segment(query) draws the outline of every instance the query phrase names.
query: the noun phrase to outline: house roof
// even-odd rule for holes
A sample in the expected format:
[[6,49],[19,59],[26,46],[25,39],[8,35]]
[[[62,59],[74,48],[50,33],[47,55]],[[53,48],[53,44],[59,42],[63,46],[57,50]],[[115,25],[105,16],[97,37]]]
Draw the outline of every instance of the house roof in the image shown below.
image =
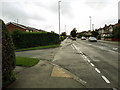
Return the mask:
[[17,23],[11,22],[7,23],[6,25],[12,24],[18,27],[29,30],[33,30],[45,32],[46,31],[39,29],[41,30],[31,27],[22,25]]

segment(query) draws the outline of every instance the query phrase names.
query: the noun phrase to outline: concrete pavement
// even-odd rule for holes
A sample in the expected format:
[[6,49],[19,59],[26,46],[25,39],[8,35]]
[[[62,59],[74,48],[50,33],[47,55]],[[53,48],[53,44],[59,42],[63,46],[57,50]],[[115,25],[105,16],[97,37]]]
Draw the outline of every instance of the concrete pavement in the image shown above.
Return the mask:
[[34,66],[29,68],[25,68],[17,67],[15,70],[15,71],[17,74],[17,80],[12,83],[12,84],[7,87],[8,88],[84,88],[86,87],[82,84],[82,80],[81,83],[75,79],[78,79],[74,77],[71,73],[57,65],[52,63],[53,62],[42,60],[40,60],[38,64]]

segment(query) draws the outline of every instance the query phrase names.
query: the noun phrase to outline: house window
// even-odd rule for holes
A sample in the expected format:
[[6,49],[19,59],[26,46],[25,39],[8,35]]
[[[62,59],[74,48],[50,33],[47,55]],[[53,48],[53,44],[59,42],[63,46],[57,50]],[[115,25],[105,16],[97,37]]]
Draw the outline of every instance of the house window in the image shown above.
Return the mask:
[[32,31],[33,30],[29,31],[32,32]]
[[26,32],[29,32],[29,30],[26,30]]

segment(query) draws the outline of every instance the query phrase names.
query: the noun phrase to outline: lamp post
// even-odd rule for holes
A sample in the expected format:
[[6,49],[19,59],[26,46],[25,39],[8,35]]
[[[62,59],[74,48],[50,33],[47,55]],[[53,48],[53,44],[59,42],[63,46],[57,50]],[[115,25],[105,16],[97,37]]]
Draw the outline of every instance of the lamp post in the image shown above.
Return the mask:
[[94,32],[94,24],[92,24],[92,29]]
[[60,2],[62,1],[58,1],[58,10],[59,22],[59,36],[60,34]]
[[91,16],[89,16],[90,20],[90,31],[91,29]]

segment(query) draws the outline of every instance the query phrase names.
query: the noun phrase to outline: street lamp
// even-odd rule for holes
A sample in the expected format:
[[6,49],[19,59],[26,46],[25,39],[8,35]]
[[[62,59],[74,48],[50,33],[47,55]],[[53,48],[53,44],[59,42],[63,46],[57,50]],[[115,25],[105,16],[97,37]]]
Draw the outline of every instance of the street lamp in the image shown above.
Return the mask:
[[92,24],[92,29],[94,32],[94,24]]
[[89,16],[90,20],[90,31],[91,29],[91,16]]
[[58,1],[58,9],[59,21],[59,36],[60,34],[60,2],[62,1]]

